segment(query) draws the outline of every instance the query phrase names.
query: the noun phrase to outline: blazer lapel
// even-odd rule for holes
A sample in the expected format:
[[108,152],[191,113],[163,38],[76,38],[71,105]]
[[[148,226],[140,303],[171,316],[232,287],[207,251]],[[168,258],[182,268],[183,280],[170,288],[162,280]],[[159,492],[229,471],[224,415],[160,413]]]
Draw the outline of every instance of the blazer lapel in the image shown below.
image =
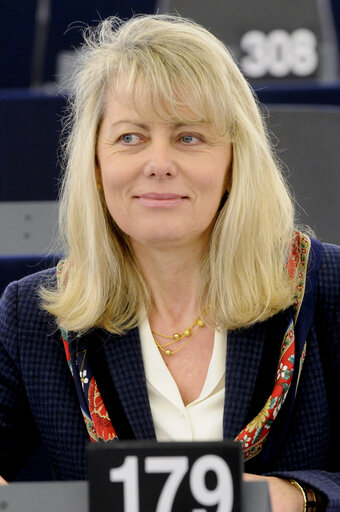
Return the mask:
[[250,328],[229,332],[227,342],[226,379],[224,417],[224,438],[233,438],[241,431],[244,426],[250,406],[261,360],[265,338],[266,327],[265,323],[255,325]]
[[[96,331],[96,335],[100,340],[110,374],[128,420],[137,439],[156,439],[148,396],[139,336],[137,327],[122,336],[113,335],[101,330]],[[250,328],[228,333],[226,371],[226,393],[224,411],[224,438],[234,438],[244,427],[252,399],[262,355],[266,330],[266,323],[260,323]],[[115,420],[111,418],[114,426]]]
[[[139,336],[138,329],[136,328],[121,336],[113,335],[101,330],[98,334],[101,340],[109,371],[128,420],[137,439],[155,439],[155,432],[148,397]],[[111,419],[114,427],[114,418]]]

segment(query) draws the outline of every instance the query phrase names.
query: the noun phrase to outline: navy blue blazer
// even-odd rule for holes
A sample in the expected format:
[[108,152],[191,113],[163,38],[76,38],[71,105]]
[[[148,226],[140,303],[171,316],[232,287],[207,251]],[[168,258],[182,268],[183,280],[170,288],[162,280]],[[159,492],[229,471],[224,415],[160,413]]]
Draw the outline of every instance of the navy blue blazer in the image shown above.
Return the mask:
[[[34,274],[8,286],[1,300],[0,325],[0,474],[10,479],[18,472],[37,443],[42,441],[46,448],[52,470],[56,479],[83,479],[87,478],[85,446],[89,441],[58,329],[53,317],[41,309],[37,291],[43,280],[52,278],[54,269]],[[316,301],[307,339],[307,354],[292,410],[281,409],[261,453],[245,464],[245,471],[290,477],[310,485],[327,495],[329,502],[327,511],[340,511],[339,434],[340,416],[340,247],[324,244],[318,280]],[[242,330],[229,332],[226,366],[226,389],[223,431],[225,438],[234,438],[259,411],[272,390],[278,354],[285,311],[267,321]],[[97,329],[88,337],[96,340],[105,358],[107,369],[114,387],[117,409],[111,404],[111,418],[114,426],[119,423],[124,431],[124,421],[128,426],[126,438],[131,431],[136,439],[155,439],[155,434],[145,380],[138,329],[132,330],[123,336],[112,335],[103,330]]]

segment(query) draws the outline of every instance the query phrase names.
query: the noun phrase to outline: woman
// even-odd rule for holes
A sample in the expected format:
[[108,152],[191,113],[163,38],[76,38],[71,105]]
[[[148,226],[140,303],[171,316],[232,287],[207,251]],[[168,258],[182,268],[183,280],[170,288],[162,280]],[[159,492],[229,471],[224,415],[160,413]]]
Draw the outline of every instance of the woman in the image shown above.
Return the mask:
[[295,230],[292,201],[269,146],[264,126],[252,93],[223,44],[202,27],[182,18],[157,15],[138,17],[124,23],[114,18],[103,21],[96,30],[88,31],[71,86],[71,96],[65,148],[66,168],[61,200],[61,225],[65,240],[65,257],[56,270],[40,273],[9,286],[2,299],[1,330],[2,366],[0,396],[1,410],[0,473],[7,478],[16,473],[28,449],[39,437],[44,441],[56,479],[85,479],[85,444],[87,440],[129,439],[188,440],[234,438],[242,443],[247,479],[266,479],[269,483],[274,511],[292,511],[312,510],[323,510],[326,502],[330,511],[340,506],[340,488],[332,453],[338,410],[335,405],[339,335],[335,296],[339,290],[339,248],[313,241]]

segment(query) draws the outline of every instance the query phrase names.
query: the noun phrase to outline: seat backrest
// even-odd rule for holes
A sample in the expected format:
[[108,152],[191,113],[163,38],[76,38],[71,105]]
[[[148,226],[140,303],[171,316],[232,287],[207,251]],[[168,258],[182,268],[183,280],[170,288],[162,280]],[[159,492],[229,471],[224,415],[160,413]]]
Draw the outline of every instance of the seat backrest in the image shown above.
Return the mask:
[[65,105],[64,97],[23,91],[0,91],[0,156],[0,254],[36,253],[40,254],[60,249],[56,242],[58,222],[58,208],[57,201],[59,182],[61,171],[58,161],[58,146],[61,129],[60,119]]
[[57,255],[36,255],[32,254],[28,255],[0,255],[0,296],[9,283],[20,279],[30,274],[55,266],[61,257]]
[[153,12],[155,0],[131,0],[124,2],[115,0],[1,0],[0,33],[0,69],[6,71],[0,73],[0,88],[39,86],[49,83],[54,85],[60,55],[80,45],[82,41],[81,29],[109,16],[117,15],[123,18],[128,18],[135,12]]
[[340,189],[340,108],[282,105],[271,105],[268,111],[268,117],[269,127],[273,135],[273,142],[280,158],[286,166],[284,173],[286,174],[297,202],[297,211],[302,223],[309,225],[320,239],[331,243],[340,244],[340,229],[339,225],[340,213],[339,193]]
[[65,106],[65,99],[61,96],[23,91],[0,91],[0,155],[0,201],[45,200],[57,200],[58,182],[60,171],[57,155],[57,150],[61,129],[60,117]]

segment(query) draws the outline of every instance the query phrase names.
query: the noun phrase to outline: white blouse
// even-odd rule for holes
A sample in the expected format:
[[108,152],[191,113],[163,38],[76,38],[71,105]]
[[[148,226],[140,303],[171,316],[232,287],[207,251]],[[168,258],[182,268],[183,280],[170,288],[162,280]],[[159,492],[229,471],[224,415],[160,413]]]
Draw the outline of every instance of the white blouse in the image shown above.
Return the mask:
[[146,319],[139,327],[139,331],[149,399],[156,433],[157,441],[192,441],[223,440],[223,416],[225,389],[225,377],[227,338],[226,331],[215,331],[214,347],[205,382],[199,397],[185,407],[177,385],[162,358],[152,336],[149,323]]

